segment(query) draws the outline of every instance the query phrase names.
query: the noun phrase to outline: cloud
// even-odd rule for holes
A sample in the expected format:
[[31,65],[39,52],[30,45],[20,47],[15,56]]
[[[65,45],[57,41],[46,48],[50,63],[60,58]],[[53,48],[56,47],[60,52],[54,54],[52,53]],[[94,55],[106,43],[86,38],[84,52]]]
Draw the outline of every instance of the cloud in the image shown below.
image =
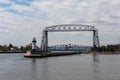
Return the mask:
[[0,0],[0,3],[10,3],[10,1],[8,0]]
[[[37,37],[39,42],[38,41],[39,46],[40,44],[42,33],[42,31],[46,26],[60,24],[80,24],[93,25],[99,29],[99,33],[101,42],[103,44],[107,44],[116,42],[120,38],[119,34],[120,28],[119,29],[120,23],[120,9],[119,4],[120,6],[120,1],[118,0],[96,0],[98,1],[90,0],[55,0],[57,1],[53,0],[0,0],[0,4],[4,5],[2,6],[0,6],[0,25],[1,23],[0,29],[0,33],[6,32],[8,32],[4,34],[0,34],[1,38],[0,37],[0,41],[5,40],[3,44],[10,42],[15,44],[18,45],[23,45],[27,44],[31,42],[32,37]],[[74,38],[76,38],[75,36],[79,34],[80,33],[70,33],[70,35],[73,35],[73,39],[72,39],[74,44]],[[64,37],[64,39],[62,41],[63,43],[66,38],[67,40],[66,35],[65,36],[64,33],[59,37]],[[89,34],[83,34],[80,36],[89,36]],[[53,33],[49,36],[56,35],[57,37],[56,33]],[[8,37],[9,41],[7,41],[5,37]],[[51,41],[55,40],[56,39],[51,39]],[[56,42],[51,42],[51,44],[55,43]],[[8,6],[6,7],[2,7],[4,6]],[[88,41],[91,39],[87,39]],[[10,33],[7,35],[5,34]],[[2,28],[4,27],[5,29]]]

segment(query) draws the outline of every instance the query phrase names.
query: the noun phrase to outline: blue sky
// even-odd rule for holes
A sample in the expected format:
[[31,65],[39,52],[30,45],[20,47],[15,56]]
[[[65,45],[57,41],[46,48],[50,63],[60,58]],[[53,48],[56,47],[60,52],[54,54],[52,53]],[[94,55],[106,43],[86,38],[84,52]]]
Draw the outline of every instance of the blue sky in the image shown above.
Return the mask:
[[[0,44],[2,45],[11,43],[18,46],[22,45],[26,45],[30,43],[33,37],[37,37],[38,45],[40,45],[42,33],[42,29],[43,29],[47,26],[59,24],[75,24],[90,25],[94,25],[97,29],[98,27],[100,40],[101,45],[111,44],[115,44],[119,42],[120,42],[120,9],[119,4],[120,6],[120,0],[0,0]],[[50,33],[49,36],[49,45],[60,44],[69,43],[85,45],[92,45],[92,34],[91,32],[87,32],[83,33],[84,32],[70,32],[68,33]]]

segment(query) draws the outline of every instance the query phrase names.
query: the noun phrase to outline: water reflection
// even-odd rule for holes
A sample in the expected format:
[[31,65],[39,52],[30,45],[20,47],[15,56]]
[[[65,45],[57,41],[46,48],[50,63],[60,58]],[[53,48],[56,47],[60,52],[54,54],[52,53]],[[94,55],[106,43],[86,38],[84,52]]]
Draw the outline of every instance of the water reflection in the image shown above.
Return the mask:
[[[37,64],[36,59],[32,59],[31,72],[32,74],[31,75],[33,79],[34,80],[48,80],[48,79],[47,75],[48,71],[47,59],[41,59],[41,63],[39,64]],[[39,66],[39,67],[38,68],[38,66]]]
[[34,80],[39,80],[37,74],[38,76],[36,68],[36,59],[32,59],[31,70],[31,75],[33,79]]
[[92,54],[94,55],[89,54],[85,54],[77,55],[56,57],[46,58],[38,59],[40,58],[24,58],[22,54],[1,54],[0,57],[0,80],[120,80],[120,75],[119,77],[120,71],[120,54],[114,55],[100,55]]
[[[59,76],[56,74],[54,74],[55,73],[50,71],[52,70],[48,70],[51,68],[47,68],[51,66],[52,65],[47,63],[49,63],[51,59],[48,60],[48,58],[42,59],[37,59],[33,58],[32,60],[31,58],[31,64],[32,62],[31,67],[31,74],[30,72],[32,80],[52,80],[53,79],[58,77]],[[100,75],[99,62],[99,58],[98,54],[93,54],[93,59],[91,67],[92,71],[91,69],[92,73],[92,77],[93,79],[91,80],[103,80],[101,79],[100,79]],[[50,79],[52,78],[49,76],[54,75],[52,74],[57,75],[57,77],[55,75],[54,78]],[[68,67],[67,66],[66,71],[68,70],[72,67]],[[67,72],[67,76],[68,75],[72,73],[68,73],[69,71]],[[57,69],[59,73],[62,72],[60,71]],[[73,65],[73,68],[75,71],[74,67]],[[64,72],[61,73],[66,74]],[[56,68],[60,66],[55,65],[58,66]],[[73,64],[72,62],[71,64]],[[57,72],[56,70],[55,72]],[[65,66],[64,67],[65,69]],[[83,78],[84,80],[84,77]]]
[[98,54],[93,54],[93,61],[92,66],[93,76],[94,80],[103,80],[101,79],[100,78],[100,74],[99,61]]
[[41,70],[42,74],[41,77],[42,79],[40,80],[48,80],[48,74],[47,76],[48,72],[48,61],[47,63],[48,59],[47,58],[45,59],[43,59],[43,61],[41,65],[42,65],[42,72]]
[[99,61],[99,57],[97,56],[99,56],[98,53],[94,52],[93,53],[93,61],[96,62],[94,61]]

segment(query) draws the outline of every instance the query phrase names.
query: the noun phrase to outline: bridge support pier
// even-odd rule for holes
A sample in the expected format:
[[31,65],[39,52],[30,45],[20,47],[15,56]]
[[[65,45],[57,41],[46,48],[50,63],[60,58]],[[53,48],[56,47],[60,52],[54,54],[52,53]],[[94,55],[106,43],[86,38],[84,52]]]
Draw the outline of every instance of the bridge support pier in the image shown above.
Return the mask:
[[98,30],[94,30],[93,33],[93,49],[96,50],[97,50],[98,47],[100,47],[99,39],[98,34]]
[[47,31],[43,31],[42,36],[41,48],[43,52],[47,52],[48,50],[48,32]]
[[46,31],[44,32],[45,36],[45,50],[43,51],[47,52],[48,50],[48,32]]
[[93,51],[94,49],[93,55],[93,59],[94,61],[98,61],[99,59],[98,58],[98,54],[96,52],[100,46],[98,34],[98,30],[94,30],[93,33]]

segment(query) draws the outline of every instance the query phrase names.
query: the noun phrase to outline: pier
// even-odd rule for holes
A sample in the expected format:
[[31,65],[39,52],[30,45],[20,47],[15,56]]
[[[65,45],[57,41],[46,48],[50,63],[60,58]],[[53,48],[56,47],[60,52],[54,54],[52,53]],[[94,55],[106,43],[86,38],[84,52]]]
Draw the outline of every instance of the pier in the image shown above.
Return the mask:
[[[48,57],[52,57],[63,56],[70,55],[81,54],[81,52],[75,51],[54,51],[45,53],[43,52],[39,53],[41,52],[33,52],[29,51],[23,56],[28,57],[37,57],[41,58]],[[44,56],[44,54],[45,54],[45,55]]]

